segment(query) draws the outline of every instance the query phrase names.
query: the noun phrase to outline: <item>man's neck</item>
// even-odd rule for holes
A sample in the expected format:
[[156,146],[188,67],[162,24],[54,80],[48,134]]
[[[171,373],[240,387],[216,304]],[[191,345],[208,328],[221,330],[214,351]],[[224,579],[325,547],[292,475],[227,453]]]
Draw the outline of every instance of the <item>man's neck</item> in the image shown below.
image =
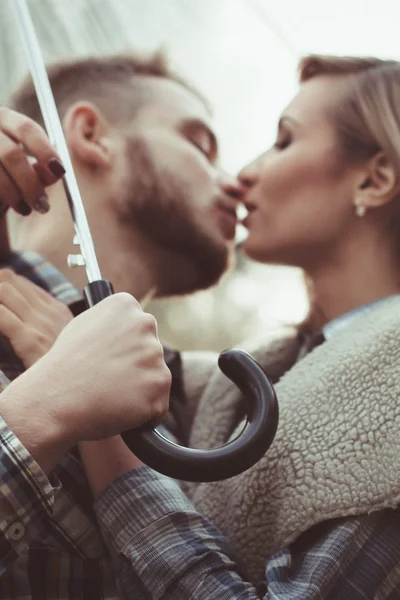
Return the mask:
[[[143,304],[151,299],[156,290],[152,287],[153,280],[140,254],[119,252],[110,241],[103,240],[101,250],[98,246],[97,257],[103,279],[109,280],[112,284],[115,292],[128,292]],[[52,264],[81,292],[88,282],[85,267],[70,268],[67,264],[67,255],[79,253],[80,248],[71,244],[65,244],[51,250],[44,244],[33,249]]]
[[[115,292],[129,292],[143,304],[153,296],[156,290],[156,278],[151,257],[146,255],[145,249],[141,248],[139,239],[135,244],[134,233],[123,230],[115,224],[110,223],[110,216],[104,215],[103,221],[97,220],[96,227],[92,227],[93,240],[97,258],[103,278],[112,282]],[[68,254],[80,254],[80,247],[73,244],[74,228],[66,200],[59,195],[51,198],[52,210],[46,215],[33,214],[27,219],[18,218],[13,226],[12,247],[16,250],[33,250],[55,266],[81,292],[87,283],[86,271],[84,267],[70,268],[67,263]],[[90,226],[90,214],[88,216]]]
[[[156,295],[163,297],[190,293],[199,290],[202,280],[197,267],[189,254],[168,249],[158,244],[117,213],[115,202],[104,196],[102,186],[81,185],[81,192],[85,200],[85,208],[102,277],[111,282],[116,292],[128,292],[140,301],[142,305]],[[61,184],[56,184],[51,190],[50,202],[51,210],[45,216],[34,212],[27,218],[17,216],[10,221],[11,241],[12,248],[16,250],[33,250],[50,262],[73,283],[78,290],[82,291],[87,282],[85,267],[69,268],[67,264],[68,254],[79,254],[81,248],[73,245],[74,229],[69,207]]]

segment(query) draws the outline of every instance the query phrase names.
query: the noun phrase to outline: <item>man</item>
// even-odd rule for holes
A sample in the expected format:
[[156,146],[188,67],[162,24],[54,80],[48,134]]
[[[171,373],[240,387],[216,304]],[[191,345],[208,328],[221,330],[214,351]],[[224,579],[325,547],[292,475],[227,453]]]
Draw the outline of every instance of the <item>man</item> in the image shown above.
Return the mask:
[[[55,294],[64,300],[76,298],[76,292],[48,265],[29,254],[25,257],[9,254],[1,258],[17,272],[2,270],[0,280],[1,295],[0,320],[1,330],[25,365],[32,367],[22,374],[23,366],[7,345],[7,339],[1,338],[0,455],[0,537],[1,541],[0,594],[1,598],[38,597],[116,597],[115,576],[106,558],[99,553],[100,536],[93,526],[94,517],[79,469],[76,452],[69,451],[81,441],[101,439],[158,418],[167,408],[170,377],[155,330],[155,322],[129,294],[116,294],[80,316],[65,327],[57,341],[41,360],[37,342],[41,340],[47,347],[46,332],[53,332],[55,324],[63,326],[72,318],[69,311],[26,277],[48,289],[53,285]],[[9,176],[11,149],[25,119],[1,109],[1,153],[7,166],[2,165],[2,198],[4,205],[13,203],[7,185],[24,185],[24,178]],[[52,164],[60,165],[40,128],[29,127],[19,140],[27,146],[32,142],[42,181],[47,168],[47,182],[59,179],[51,170]],[[118,489],[109,485],[107,502],[120,496]],[[107,508],[96,512],[100,525]],[[5,236],[2,240],[3,253],[8,250]],[[118,527],[111,526],[112,535],[118,536]],[[26,330],[32,343],[26,345]],[[100,581],[101,568],[107,570]]]
[[[324,530],[308,531],[287,548],[274,555],[260,556],[261,561],[266,561],[265,584],[256,589],[239,571],[226,541],[216,529],[194,509],[174,483],[143,466],[123,445],[118,436],[105,441],[79,444],[80,455],[92,492],[97,499],[95,509],[108,516],[107,523],[102,518],[101,524],[109,551],[116,557],[117,577],[121,592],[127,597],[172,599],[249,598],[351,598],[367,597],[372,585],[367,575],[376,573],[373,585],[378,581],[386,597],[396,597],[395,585],[399,574],[391,562],[396,553],[390,543],[385,549],[385,567],[380,562],[377,574],[376,548],[380,541],[374,534],[374,519],[384,519],[381,514],[368,518],[366,524],[359,521],[327,523]],[[125,148],[118,137],[106,136],[101,127],[102,136],[95,137],[99,127],[93,129],[93,123],[98,123],[92,112],[90,119],[68,128],[68,119],[64,116],[67,136],[78,174],[95,185],[95,177],[89,178],[90,166],[95,165],[101,178],[101,169],[123,168],[114,154],[114,161],[103,161],[114,147]],[[161,115],[154,108],[147,126],[148,144],[157,140],[162,148],[169,150],[168,166],[175,164],[170,155],[181,146],[178,142],[183,129],[178,125],[165,129],[165,111]],[[160,185],[154,187],[144,220],[137,220],[145,234],[137,233],[138,249],[145,249],[141,259],[146,257],[148,238],[154,230],[154,222],[149,223],[152,201],[157,195]],[[36,207],[41,213],[47,209],[41,190],[30,197],[30,203],[36,205],[38,199],[43,198]],[[202,233],[207,229],[194,202],[193,214],[199,215],[188,222],[198,224]],[[100,597],[104,591],[96,578],[96,586],[90,589],[91,597]],[[255,509],[261,500],[256,488],[246,490],[254,499]],[[87,556],[80,556],[79,568],[89,572]],[[228,239],[225,219],[213,232],[222,231]],[[92,566],[94,575],[84,581],[94,581],[100,570],[97,564]],[[110,177],[95,189],[100,194],[111,181]],[[105,560],[107,556],[98,544],[94,544],[95,551]],[[181,272],[195,285],[193,275],[187,268]],[[124,211],[120,217],[123,233],[128,214]],[[158,233],[162,239],[156,244],[164,245],[167,235],[164,231]],[[221,223],[219,211],[211,211],[207,215],[214,214],[217,223]],[[88,159],[85,170],[77,159],[82,157]],[[158,293],[171,293],[165,282]],[[153,265],[151,252],[143,273],[148,273],[148,264]],[[74,144],[76,129],[80,134],[81,144]],[[110,485],[120,496],[106,494]],[[35,215],[37,223],[43,222],[48,216]],[[40,241],[38,236],[35,243],[28,244],[39,250]],[[64,586],[72,579],[65,575],[61,579]],[[115,191],[113,197],[117,207],[120,195]],[[124,262],[121,257],[114,267],[116,275],[118,266]],[[121,266],[120,282],[127,277]],[[255,531],[245,532],[251,542]],[[109,211],[108,216],[115,233],[116,228]],[[169,108],[173,107],[172,97],[167,95]],[[157,165],[147,157],[143,164]],[[176,239],[173,248],[170,252],[177,252],[178,243]],[[94,224],[97,214],[91,217],[89,208],[89,219]],[[42,165],[36,165],[35,169],[40,175]],[[30,585],[35,584],[35,577],[28,578]],[[38,585],[43,587],[43,578],[38,577]],[[154,154],[165,160],[153,146]],[[52,195],[55,209],[58,196]],[[31,556],[34,563],[36,553],[32,548]],[[73,532],[75,524],[71,518],[69,522]],[[51,596],[47,590],[39,597]],[[197,286],[202,281],[197,272]],[[107,253],[102,252],[105,265]],[[156,167],[153,176],[161,172]],[[237,186],[232,195],[238,196]],[[168,171],[164,162],[163,174]],[[155,279],[148,280],[156,287]],[[76,472],[80,463],[74,463]],[[197,168],[190,173],[200,173]],[[200,251],[198,247],[192,258]]]
[[[103,278],[111,281],[116,291],[128,291],[143,304],[152,297],[180,295],[207,288],[216,283],[230,264],[237,220],[236,210],[244,188],[237,179],[224,173],[218,163],[218,144],[212,129],[209,107],[203,97],[172,71],[160,53],[148,58],[137,56],[118,56],[105,59],[91,59],[60,63],[49,68],[49,75],[82,194]],[[49,198],[27,170],[22,195],[34,209],[28,220],[13,210],[9,215],[12,247],[17,250],[33,250],[49,261],[80,291],[87,282],[84,268],[68,269],[66,257],[78,250],[72,243],[74,233],[70,212],[62,184],[50,187]],[[32,83],[28,80],[12,95],[12,108],[42,124],[41,114]],[[177,354],[166,350],[171,369],[175,373],[171,400],[174,408],[176,397],[182,395],[179,388],[180,360]],[[188,424],[179,413],[176,422],[169,421],[170,429],[182,442],[187,442]],[[201,365],[207,371],[215,366],[215,357]],[[187,397],[194,397],[188,380]],[[50,202],[53,209],[44,214]],[[193,412],[186,406],[189,419]],[[46,169],[39,172],[47,178]],[[22,197],[17,189],[15,197]]]
[[[243,187],[219,169],[217,143],[211,128],[208,108],[202,97],[171,72],[162,56],[156,55],[148,60],[133,56],[75,61],[52,67],[50,76],[85,205],[103,276],[112,281],[116,291],[129,291],[143,302],[150,297],[186,293],[209,286],[216,282],[228,266],[236,225],[236,207]],[[5,257],[3,264],[26,276],[67,304],[79,300],[79,293],[54,269],[40,257],[47,258],[81,290],[86,282],[84,269],[69,270],[66,265],[66,254],[74,252],[72,220],[61,183],[52,185],[63,173],[63,166],[55,159],[39,131],[15,112],[3,111],[0,115],[0,142],[1,154],[0,185],[2,196],[14,210],[8,213],[13,248],[22,252]],[[96,498],[102,498],[118,476],[132,468],[133,458],[120,438],[112,438],[101,443],[79,444],[80,462],[77,454],[69,453],[54,470],[67,495],[55,506],[55,516],[62,547],[51,538],[46,541],[61,557],[63,573],[55,575],[52,585],[63,586],[75,585],[83,589],[91,583],[90,597],[113,597],[113,574],[108,557],[115,549],[122,528],[115,528],[111,542],[103,543],[96,524],[88,484]],[[53,563],[49,553],[31,550],[29,559],[23,557],[15,563],[15,569],[26,570],[23,589],[34,596],[42,584],[43,569],[33,572],[29,565],[36,562],[48,570]],[[13,107],[41,122],[35,94],[28,81],[13,96]],[[19,335],[8,334],[3,323],[3,330],[27,368],[38,357],[25,354]],[[15,570],[9,566],[4,576],[5,587],[13,585]],[[10,378],[19,373],[23,365],[15,365],[15,356],[13,365],[7,365]],[[31,333],[36,326],[31,320],[24,323]],[[73,559],[79,565],[74,575],[70,570]],[[109,576],[101,581],[100,570],[108,570]],[[122,594],[124,586],[117,574],[117,584]],[[22,147],[33,157],[28,163]],[[37,348],[38,335],[29,346]],[[81,557],[72,559],[78,548]]]
[[[80,60],[50,68],[49,74],[85,205],[103,276],[112,282],[116,291],[128,291],[142,302],[151,296],[168,296],[187,293],[208,287],[217,282],[227,267],[236,227],[236,208],[243,188],[237,180],[222,173],[218,165],[218,149],[207,106],[202,98],[170,71],[162,56],[156,55],[149,60],[131,57]],[[46,257],[81,290],[87,280],[83,269],[69,270],[66,264],[67,253],[74,253],[72,222],[62,185],[58,184],[50,189],[50,203],[54,208],[44,217],[41,213],[49,206],[43,191],[34,186],[25,193],[27,201],[40,208],[27,220],[11,215],[12,246],[16,249],[31,249]],[[12,107],[41,123],[40,112],[32,85],[28,81],[13,96]]]

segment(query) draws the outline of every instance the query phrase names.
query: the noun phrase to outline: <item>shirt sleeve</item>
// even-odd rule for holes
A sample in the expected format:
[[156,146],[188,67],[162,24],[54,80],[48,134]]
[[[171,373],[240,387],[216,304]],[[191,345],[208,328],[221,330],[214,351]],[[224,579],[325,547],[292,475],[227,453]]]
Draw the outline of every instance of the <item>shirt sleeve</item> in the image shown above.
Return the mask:
[[27,547],[33,538],[40,539],[46,525],[45,515],[51,513],[54,505],[54,499],[57,483],[53,486],[43,471],[20,441],[0,416],[0,575],[4,572],[8,564],[17,558],[21,551]]
[[265,581],[257,588],[247,580],[237,563],[227,540],[212,524],[194,509],[175,482],[145,467],[127,473],[114,481],[99,498],[95,506],[100,526],[115,561],[117,578],[122,598],[140,598],[144,600],[209,600],[213,598],[224,600],[363,600],[367,598],[400,599],[400,560],[400,525],[399,512],[394,510],[383,511],[360,519],[332,521],[307,531],[294,544],[266,560]]

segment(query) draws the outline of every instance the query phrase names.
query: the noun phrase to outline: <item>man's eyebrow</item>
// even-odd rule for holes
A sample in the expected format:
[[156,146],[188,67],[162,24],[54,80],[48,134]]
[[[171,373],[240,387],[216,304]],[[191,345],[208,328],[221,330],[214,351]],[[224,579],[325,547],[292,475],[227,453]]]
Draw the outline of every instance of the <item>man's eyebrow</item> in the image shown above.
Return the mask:
[[185,118],[181,123],[181,128],[187,131],[202,131],[206,133],[210,139],[212,151],[216,152],[218,148],[218,142],[215,134],[205,122],[198,118]]

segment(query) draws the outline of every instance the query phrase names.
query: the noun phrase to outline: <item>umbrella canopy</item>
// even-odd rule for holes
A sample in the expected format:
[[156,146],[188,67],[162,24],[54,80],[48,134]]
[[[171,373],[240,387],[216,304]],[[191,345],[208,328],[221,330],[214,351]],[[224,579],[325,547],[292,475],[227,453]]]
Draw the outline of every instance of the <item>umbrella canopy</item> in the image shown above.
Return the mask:
[[[132,49],[150,51],[162,46],[167,50],[174,65],[208,97],[214,109],[215,127],[221,141],[221,159],[224,167],[233,173],[273,142],[279,114],[296,90],[296,68],[299,57],[309,53],[358,54],[395,58],[400,56],[398,40],[398,24],[400,20],[400,5],[388,0],[337,0],[330,2],[323,0],[281,0],[272,4],[266,0],[61,0],[28,0],[43,52],[46,60],[92,54],[103,54]],[[252,278],[254,266],[241,273],[239,280],[233,276],[224,285],[227,296],[236,307],[231,311],[254,311],[257,319],[299,320],[304,314],[306,304],[298,271],[277,268],[257,267],[263,274],[256,281]],[[0,0],[0,103],[5,103],[8,95],[27,70],[26,60],[18,38],[10,0]],[[217,292],[202,294],[185,305],[208,314],[207,319],[215,320],[215,304],[209,301]],[[222,346],[234,340],[225,338],[216,332]],[[174,302],[182,319],[182,306]],[[209,346],[211,341],[207,338],[200,346]],[[188,331],[176,341],[181,344]],[[187,319],[192,320],[191,308]],[[225,306],[223,315],[229,314]]]

